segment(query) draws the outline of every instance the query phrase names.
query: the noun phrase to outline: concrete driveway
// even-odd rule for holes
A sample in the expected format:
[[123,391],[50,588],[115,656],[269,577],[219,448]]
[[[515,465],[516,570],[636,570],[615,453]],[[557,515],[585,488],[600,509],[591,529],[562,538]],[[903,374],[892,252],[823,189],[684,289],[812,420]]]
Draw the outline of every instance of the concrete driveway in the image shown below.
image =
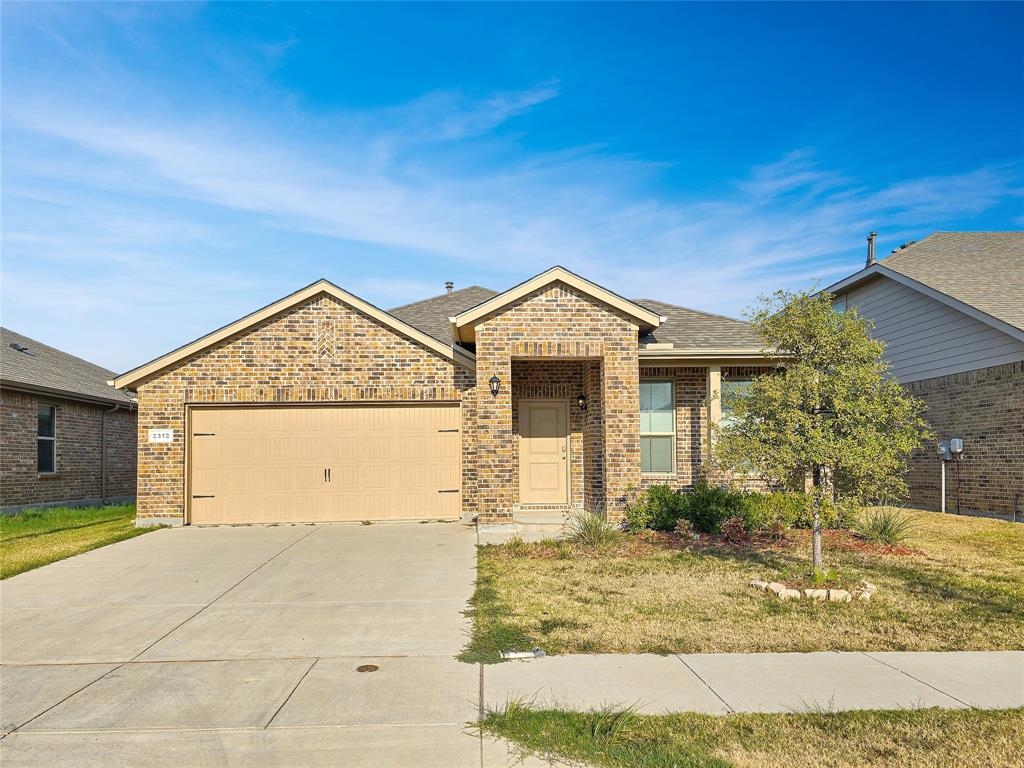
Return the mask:
[[455,661],[470,628],[463,615],[475,578],[475,532],[459,524],[416,524],[259,526],[162,530],[7,579],[2,586],[0,760],[4,765],[295,766],[505,766],[510,756],[502,745],[482,740],[465,725],[476,718],[480,708],[480,668]]

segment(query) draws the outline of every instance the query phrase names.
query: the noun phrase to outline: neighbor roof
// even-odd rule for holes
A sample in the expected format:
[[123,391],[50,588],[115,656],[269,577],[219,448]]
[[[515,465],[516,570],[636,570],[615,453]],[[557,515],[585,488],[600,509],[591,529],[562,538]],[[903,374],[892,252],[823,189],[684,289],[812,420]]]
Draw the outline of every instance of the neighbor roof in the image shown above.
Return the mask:
[[[6,328],[0,328],[0,338],[2,342],[0,349],[0,383],[6,387],[82,400],[95,401],[113,404],[128,404],[132,399],[123,392],[106,383],[116,375],[111,371]],[[12,346],[24,347],[26,351],[20,351]]]
[[938,232],[896,251],[888,257],[825,289],[833,294],[877,275],[886,276],[920,290],[920,286],[940,294],[935,298],[945,298],[974,309],[991,319],[1024,332],[1024,232]]

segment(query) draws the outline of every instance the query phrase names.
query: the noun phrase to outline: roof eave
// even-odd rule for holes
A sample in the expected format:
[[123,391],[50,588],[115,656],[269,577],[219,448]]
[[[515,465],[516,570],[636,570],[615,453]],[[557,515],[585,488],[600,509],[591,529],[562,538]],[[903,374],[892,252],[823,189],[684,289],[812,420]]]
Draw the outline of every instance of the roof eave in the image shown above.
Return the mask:
[[0,379],[0,387],[10,390],[22,392],[29,394],[34,394],[100,405],[119,405],[128,407],[136,401],[125,393],[123,399],[115,396],[107,397],[78,392],[61,388],[51,387],[14,381],[7,379]]

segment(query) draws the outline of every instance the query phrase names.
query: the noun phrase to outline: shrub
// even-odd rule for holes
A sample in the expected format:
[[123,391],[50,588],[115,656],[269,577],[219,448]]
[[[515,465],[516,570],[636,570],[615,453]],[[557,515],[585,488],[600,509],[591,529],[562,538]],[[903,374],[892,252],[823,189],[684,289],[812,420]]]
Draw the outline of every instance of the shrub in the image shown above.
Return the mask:
[[587,547],[599,548],[614,544],[620,537],[620,532],[611,524],[602,518],[589,512],[580,512],[572,515],[569,521],[566,539],[572,543]]
[[691,522],[697,531],[708,533],[719,533],[722,525],[729,517],[742,516],[744,494],[724,488],[711,486],[703,483],[695,486],[692,492],[687,495],[684,514]]
[[739,516],[734,516],[727,519],[721,526],[721,533],[727,542],[735,545],[749,542],[749,536],[745,520]]
[[626,517],[629,530],[636,531],[648,528],[660,531],[673,531],[677,521],[684,516],[688,498],[666,485],[660,484],[647,487],[627,504]]
[[676,523],[674,530],[675,533],[680,536],[688,539],[693,538],[694,532],[692,523],[687,518],[680,518]]
[[802,518],[807,506],[807,498],[804,494],[775,492],[771,493],[761,493],[751,492],[743,495],[742,506],[742,514],[749,531],[760,530],[772,530],[779,527],[786,528],[795,526]]
[[912,538],[913,519],[897,508],[883,507],[864,511],[856,521],[854,526],[857,533],[868,541],[892,545],[898,545]]

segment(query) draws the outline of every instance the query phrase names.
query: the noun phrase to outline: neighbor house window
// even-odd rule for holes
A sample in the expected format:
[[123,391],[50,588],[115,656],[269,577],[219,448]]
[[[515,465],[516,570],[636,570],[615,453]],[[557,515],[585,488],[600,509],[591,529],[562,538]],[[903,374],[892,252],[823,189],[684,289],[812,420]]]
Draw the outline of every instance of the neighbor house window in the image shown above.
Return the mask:
[[736,422],[736,410],[737,402],[750,396],[751,382],[750,378],[727,378],[723,377],[721,381],[721,408],[720,425],[724,427]]
[[674,465],[675,417],[674,409],[673,386],[672,381],[653,380],[640,382],[641,456],[641,472],[646,473],[672,473]]
[[37,432],[37,464],[39,473],[52,473],[56,471],[56,437],[55,433],[56,407],[48,405],[38,405]]

